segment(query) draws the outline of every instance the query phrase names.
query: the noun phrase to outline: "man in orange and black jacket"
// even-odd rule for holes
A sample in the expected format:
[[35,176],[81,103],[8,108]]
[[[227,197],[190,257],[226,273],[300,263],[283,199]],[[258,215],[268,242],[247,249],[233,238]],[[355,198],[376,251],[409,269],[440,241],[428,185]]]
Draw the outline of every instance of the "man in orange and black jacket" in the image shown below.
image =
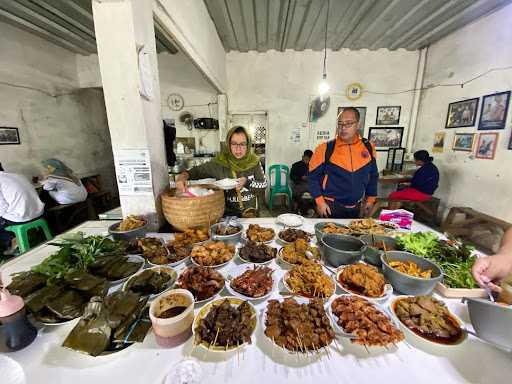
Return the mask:
[[365,217],[375,202],[377,194],[378,173],[375,149],[372,144],[358,134],[360,114],[357,108],[344,108],[342,113],[338,117],[338,123],[335,139],[319,145],[316,149],[309,163],[309,175],[308,180],[310,192],[316,201],[318,214],[323,217],[342,218],[359,218],[362,212]]

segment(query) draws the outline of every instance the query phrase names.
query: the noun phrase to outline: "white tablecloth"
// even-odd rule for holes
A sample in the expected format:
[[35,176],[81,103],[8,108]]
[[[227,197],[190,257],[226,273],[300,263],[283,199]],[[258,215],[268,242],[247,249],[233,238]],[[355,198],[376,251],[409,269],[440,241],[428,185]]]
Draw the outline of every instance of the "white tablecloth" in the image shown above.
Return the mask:
[[[435,351],[418,349],[413,342],[400,343],[398,349],[368,354],[365,350],[355,346],[344,340],[340,344],[340,349],[330,348],[330,358],[325,354],[310,358],[292,356],[272,347],[264,335],[260,324],[256,332],[253,345],[248,346],[237,356],[236,352],[226,354],[204,353],[203,349],[197,347],[191,355],[200,360],[203,373],[203,383],[267,384],[288,381],[292,383],[359,383],[421,383],[432,384],[468,382],[477,383],[507,383],[512,375],[512,357],[470,336],[467,341],[460,346]],[[156,344],[153,333],[148,334],[144,342],[113,355],[95,358],[62,348],[61,343],[77,321],[72,324],[42,328],[36,340],[24,350],[4,354],[12,363],[17,364],[23,369],[27,383],[76,384],[129,383],[163,383],[165,376],[172,366],[190,353],[192,349],[192,340],[179,347],[168,349],[161,348]],[[11,273],[25,270],[38,263],[57,249],[53,246],[42,245],[2,266],[0,271],[7,283]],[[92,221],[75,228],[89,234],[105,234],[110,221]],[[457,300],[445,300],[452,311],[464,321],[469,322],[466,307]],[[271,218],[243,220],[245,227],[251,222],[280,229]],[[316,219],[307,219],[303,229],[312,232]],[[226,272],[241,261],[237,260],[222,268],[221,272]],[[429,230],[424,226],[415,222],[413,231]],[[265,307],[265,303],[255,303],[259,311]],[[273,264],[280,276],[285,272]],[[280,297],[277,291],[273,293],[276,298]],[[0,365],[5,363],[5,359],[0,359]],[[347,220],[334,220],[341,223]],[[3,376],[0,382],[4,384]]]

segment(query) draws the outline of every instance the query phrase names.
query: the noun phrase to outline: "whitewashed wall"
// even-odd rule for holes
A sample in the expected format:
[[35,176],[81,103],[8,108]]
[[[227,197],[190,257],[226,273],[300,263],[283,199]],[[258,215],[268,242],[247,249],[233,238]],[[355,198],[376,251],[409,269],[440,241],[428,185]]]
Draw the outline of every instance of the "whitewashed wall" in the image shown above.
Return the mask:
[[[441,176],[440,187],[435,195],[441,199],[445,208],[453,206],[468,206],[508,221],[512,221],[512,151],[507,149],[511,133],[512,110],[508,114],[508,121],[504,130],[499,130],[499,142],[494,160],[475,159],[473,155],[466,152],[455,152],[451,150],[454,132],[479,133],[477,127],[483,95],[512,89],[512,70],[498,72],[494,72],[464,86],[449,88],[445,87],[429,89],[423,93],[414,145],[415,149],[431,149],[435,132],[442,131],[446,132],[444,154],[434,154],[436,164],[440,167]],[[512,66],[512,4],[500,10],[446,37],[430,47],[428,51],[424,86],[441,83],[461,83],[493,68]],[[444,129],[449,103],[480,96],[479,109],[475,127],[455,129]]]
[[[21,145],[0,145],[0,161],[8,171],[22,173],[29,178],[40,174],[42,170],[41,161],[54,156],[64,161],[80,175],[101,174],[108,187],[115,188],[115,183],[109,183],[113,178],[114,173],[112,153],[104,104],[102,90],[77,90],[78,84],[75,55],[40,38],[4,23],[0,23],[0,45],[3,51],[0,56],[0,126],[10,126],[19,128]],[[53,97],[43,92],[54,95],[69,92],[73,94],[57,97]],[[11,85],[36,88],[31,89],[15,87]],[[12,85],[1,84],[3,81]]]
[[[187,130],[185,124],[179,122],[179,115],[185,111],[190,112],[195,118],[204,117],[218,118],[217,92],[214,88],[194,65],[188,57],[181,53],[173,55],[165,53],[160,53],[158,59],[162,108],[162,118],[175,118],[177,133],[177,137],[196,137],[196,148],[198,148],[200,139],[205,148],[210,151],[215,151],[219,149],[219,130],[200,130],[194,129],[191,131]],[[169,108],[167,100],[170,93],[178,93],[183,97],[185,105],[181,111],[174,111]],[[206,104],[212,103],[209,108]]]
[[[350,83],[359,82],[368,90],[380,92],[394,92],[413,88],[418,60],[418,52],[380,50],[376,51],[361,50],[357,51],[344,50],[337,52],[328,52],[327,71],[332,93],[330,107],[326,115],[301,132],[301,142],[292,144],[290,137],[292,130],[308,120],[309,103],[317,93],[318,84],[321,80],[323,53],[308,51],[299,52],[291,51],[281,52],[271,51],[264,53],[251,52],[247,53],[230,52],[227,56],[228,91],[229,107],[230,111],[246,111],[263,110],[269,113],[268,164],[279,163],[290,164],[300,159],[303,151],[308,148],[314,149],[318,143],[316,136],[317,130],[329,130],[331,139],[334,136],[338,106],[367,106],[365,136],[369,127],[375,125],[377,106],[394,105],[402,106],[400,125],[405,127],[406,135],[409,122],[412,99],[411,93],[390,96],[365,93],[362,98],[354,102],[349,101],[345,96],[345,89]],[[385,162],[385,151],[378,157],[380,168]]]

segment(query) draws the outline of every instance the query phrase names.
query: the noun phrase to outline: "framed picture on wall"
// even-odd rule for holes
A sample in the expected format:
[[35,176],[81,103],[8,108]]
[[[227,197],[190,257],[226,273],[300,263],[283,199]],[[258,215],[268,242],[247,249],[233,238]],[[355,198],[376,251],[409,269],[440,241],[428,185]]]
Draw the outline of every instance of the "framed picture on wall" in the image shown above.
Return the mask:
[[396,148],[402,146],[402,140],[404,128],[402,127],[390,127],[386,128],[380,127],[370,127],[369,132],[368,138],[376,147],[376,151],[386,151],[390,148]]
[[454,128],[474,126],[475,124],[476,116],[478,108],[479,98],[475,98],[452,103],[449,104],[446,122],[446,128]]
[[493,133],[483,133],[479,134],[478,142],[475,157],[481,159],[494,159],[498,140],[499,134],[495,132]]
[[377,109],[376,125],[398,125],[400,118],[401,106],[378,106]]
[[493,130],[504,129],[505,127],[511,92],[507,91],[484,96],[483,97],[480,116],[478,130]]
[[0,127],[0,145],[9,145],[20,144],[20,140],[18,128],[10,127]]
[[455,151],[464,151],[471,152],[473,148],[475,136],[477,134],[471,133],[455,133],[452,148]]
[[[366,107],[352,107],[355,108],[359,111],[360,117],[360,127],[358,131],[361,137],[364,137],[365,122],[366,112]],[[338,107],[338,109],[337,118],[343,112],[344,108],[348,108],[346,107]]]
[[434,136],[434,140],[432,152],[437,153],[442,153],[444,149],[445,136],[446,132],[436,132]]

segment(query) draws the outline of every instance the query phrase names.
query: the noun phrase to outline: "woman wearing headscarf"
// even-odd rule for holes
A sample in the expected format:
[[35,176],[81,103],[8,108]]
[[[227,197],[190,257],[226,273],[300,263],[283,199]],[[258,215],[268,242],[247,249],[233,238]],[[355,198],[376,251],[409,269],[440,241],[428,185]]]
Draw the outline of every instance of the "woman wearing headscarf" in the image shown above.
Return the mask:
[[75,175],[71,169],[58,159],[49,159],[42,162],[45,169],[46,178],[42,181],[44,191],[48,191],[48,194],[59,204],[71,204],[81,202],[87,200],[87,191],[81,182],[79,178]]
[[218,180],[226,178],[234,178],[238,179],[238,184],[234,190],[225,190],[225,198],[226,206],[225,215],[232,215],[240,217],[253,217],[257,215],[258,208],[257,197],[259,191],[264,191],[267,186],[267,182],[262,168],[258,156],[253,153],[251,149],[251,139],[244,127],[238,126],[234,126],[228,133],[226,139],[225,146],[222,150],[214,159],[207,163],[194,167],[178,176],[176,183],[177,189],[183,191],[186,187],[186,180],[193,179],[214,178]]
[[437,168],[433,163],[433,156],[432,158],[427,150],[420,150],[414,153],[414,160],[419,169],[417,169],[411,181],[410,187],[394,192],[389,195],[389,199],[400,200],[423,201],[430,200],[438,186],[439,180],[439,172]]

